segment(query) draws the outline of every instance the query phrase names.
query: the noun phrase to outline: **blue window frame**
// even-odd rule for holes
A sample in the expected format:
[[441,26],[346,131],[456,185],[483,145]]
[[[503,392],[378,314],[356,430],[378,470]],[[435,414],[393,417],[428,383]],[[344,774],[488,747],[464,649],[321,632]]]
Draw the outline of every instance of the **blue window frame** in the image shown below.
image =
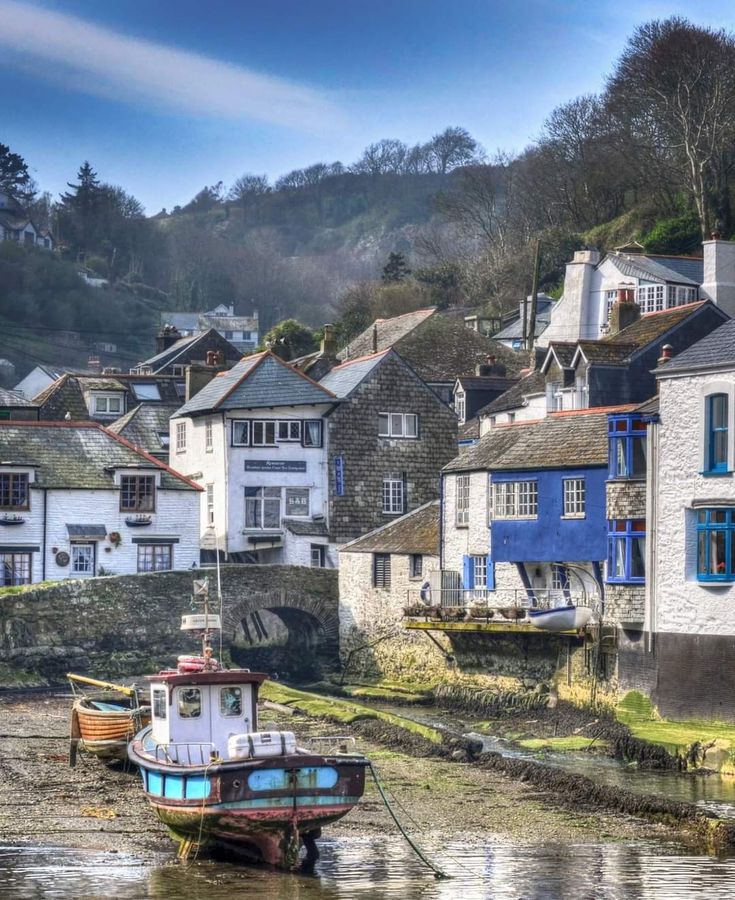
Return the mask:
[[614,583],[645,583],[645,556],[646,528],[645,519],[635,519],[633,520],[610,520],[608,524],[608,545],[607,582]]
[[609,474],[611,478],[641,479],[646,477],[646,421],[640,416],[628,415],[630,416],[610,416],[608,420],[609,452]]
[[706,402],[706,435],[705,472],[710,473],[728,472],[728,396],[723,393],[707,395]]
[[710,508],[697,510],[697,577],[699,581],[718,582],[735,581],[735,510]]

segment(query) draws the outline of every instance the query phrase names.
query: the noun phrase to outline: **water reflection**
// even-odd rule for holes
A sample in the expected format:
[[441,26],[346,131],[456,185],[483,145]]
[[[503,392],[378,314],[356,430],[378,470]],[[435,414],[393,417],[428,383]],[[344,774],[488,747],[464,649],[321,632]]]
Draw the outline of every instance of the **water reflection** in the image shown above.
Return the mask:
[[170,862],[151,868],[128,856],[42,848],[0,847],[0,896],[24,900],[111,897],[121,900],[230,900],[234,897],[279,900],[358,900],[420,898],[424,900],[479,900],[581,898],[640,898],[662,900],[697,897],[722,898],[735,896],[735,857],[716,858],[691,855],[677,847],[652,843],[531,847],[491,841],[492,837],[459,836],[448,843],[435,836],[426,836],[425,847],[451,878],[438,881],[418,863],[398,837],[328,839],[321,842],[322,854],[315,876],[299,876],[200,860],[186,867]]

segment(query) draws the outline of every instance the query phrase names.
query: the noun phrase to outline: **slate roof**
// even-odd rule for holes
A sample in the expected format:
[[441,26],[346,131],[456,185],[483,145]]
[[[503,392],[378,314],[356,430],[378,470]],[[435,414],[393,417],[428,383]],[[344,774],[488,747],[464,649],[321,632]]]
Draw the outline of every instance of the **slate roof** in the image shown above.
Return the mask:
[[139,363],[138,366],[150,367],[154,373],[178,363],[184,364],[192,360],[192,353],[197,353],[202,360],[206,357],[206,349],[223,349],[228,361],[238,360],[242,358],[241,352],[217,331],[211,328],[201,333],[181,338],[165,350]]
[[639,346],[635,343],[616,342],[603,340],[595,341],[580,340],[577,345],[588,362],[592,364],[609,365],[622,365]]
[[458,425],[458,443],[476,440],[480,437],[480,423],[478,418],[473,418],[468,420],[463,424]]
[[0,407],[11,407],[36,408],[37,404],[32,401],[27,399],[20,393],[16,391],[0,388]]
[[342,546],[340,552],[415,554],[439,556],[439,531],[440,509],[439,500],[434,500],[403,516],[361,537]]
[[329,533],[325,522],[321,521],[316,522],[312,520],[294,519],[283,518],[283,525],[293,534],[297,535],[312,536],[328,537]]
[[524,377],[499,397],[478,411],[477,417],[491,415],[515,409],[521,406],[526,395],[545,393],[545,379],[541,371],[535,370]]
[[[493,335],[494,340],[509,340],[522,339],[523,335],[523,328],[522,319],[520,316],[507,326]],[[537,315],[535,322],[534,333],[534,337],[539,337],[547,328],[550,320],[547,312],[546,315]]]
[[154,455],[168,457],[169,453],[168,443],[162,443],[160,435],[163,433],[169,435],[169,421],[178,408],[178,404],[140,404],[107,427],[109,431],[121,435],[136,447]]
[[[338,358],[343,361],[365,356],[391,348],[396,349],[413,370],[427,383],[453,383],[458,377],[475,375],[476,365],[485,363],[490,355],[505,365],[509,376],[516,375],[526,362],[523,357],[497,341],[468,328],[460,318],[439,313],[433,307],[389,319],[379,319],[338,353]],[[373,327],[377,325],[377,350],[373,349]]]
[[545,366],[549,355],[553,350],[553,354],[560,366],[564,368],[571,368],[577,345],[577,342],[569,342],[555,341],[548,344],[547,357],[544,361]]
[[635,349],[639,349],[662,337],[666,332],[678,325],[697,312],[711,301],[698,301],[693,303],[643,315],[635,322],[616,334],[607,335],[601,339],[599,343],[606,344],[629,344],[634,345]]
[[345,362],[333,368],[319,381],[320,385],[333,393],[336,397],[343,398],[347,397],[382,361],[391,350],[385,351]]
[[216,376],[175,413],[176,417],[203,415],[215,410],[247,409],[329,403],[335,401],[335,395],[326,388],[310,379],[268,350],[243,359],[231,369]]
[[[667,282],[697,286],[701,283],[659,260],[667,259],[663,257],[655,257],[639,255],[618,255],[612,252],[607,257],[623,275],[648,280]],[[683,266],[678,267],[683,270]]]
[[72,421],[83,421],[91,418],[84,395],[87,391],[123,391],[126,395],[126,405],[129,410],[141,403],[141,398],[137,397],[133,388],[137,385],[155,384],[158,388],[160,400],[144,400],[144,405],[156,405],[167,404],[179,407],[181,400],[175,385],[183,383],[183,378],[170,376],[117,374],[113,376],[72,374],[65,373],[35,397],[32,402],[40,408],[40,419],[45,420],[63,420],[69,411]]
[[704,279],[704,262],[702,257],[669,256],[663,255],[653,255],[649,254],[648,258],[653,260],[676,273],[684,276],[690,279],[700,286]]
[[665,377],[669,374],[691,369],[702,369],[735,366],[735,318],[725,322],[705,337],[677,355],[654,371],[660,377]]
[[510,379],[502,376],[494,375],[489,376],[460,376],[458,381],[464,390],[506,390],[518,381],[514,378]]
[[446,466],[444,472],[469,471],[523,471],[545,469],[572,468],[608,465],[608,432],[607,417],[609,413],[633,410],[635,405],[622,406],[552,413],[540,420],[497,426]]
[[24,465],[36,467],[35,485],[46,488],[60,488],[114,489],[113,469],[117,467],[161,470],[161,488],[172,490],[203,490],[199,485],[142,451],[136,449],[123,438],[108,431],[99,424],[90,422],[12,422],[0,422],[0,465]]

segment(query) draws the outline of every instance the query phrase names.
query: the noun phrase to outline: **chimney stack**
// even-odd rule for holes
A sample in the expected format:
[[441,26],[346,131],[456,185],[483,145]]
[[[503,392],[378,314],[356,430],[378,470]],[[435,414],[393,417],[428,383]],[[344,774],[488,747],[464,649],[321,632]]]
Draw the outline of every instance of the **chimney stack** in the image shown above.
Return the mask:
[[640,307],[635,301],[635,289],[633,285],[628,283],[622,283],[617,290],[617,298],[610,311],[609,322],[609,335],[616,334],[628,327],[640,318]]
[[657,366],[662,366],[672,358],[673,354],[673,346],[670,344],[664,344],[661,349],[661,354],[657,361]]
[[156,337],[156,354],[163,352],[179,340],[181,336],[177,328],[169,324],[165,324]]
[[376,322],[373,326],[372,337],[372,352],[377,354],[378,346],[378,327]]
[[721,239],[718,231],[713,231],[711,240],[703,242],[703,251],[704,273],[701,288],[702,294],[724,310],[729,316],[735,316],[735,242]]
[[89,371],[99,374],[102,368],[100,358],[95,355],[90,355],[88,358],[87,367]]
[[335,358],[336,354],[336,343],[333,325],[326,322],[323,327],[323,337],[321,343],[321,354],[330,359]]
[[505,377],[507,372],[505,364],[497,363],[495,355],[488,355],[486,363],[476,365],[476,375],[480,377],[496,376],[501,377]]

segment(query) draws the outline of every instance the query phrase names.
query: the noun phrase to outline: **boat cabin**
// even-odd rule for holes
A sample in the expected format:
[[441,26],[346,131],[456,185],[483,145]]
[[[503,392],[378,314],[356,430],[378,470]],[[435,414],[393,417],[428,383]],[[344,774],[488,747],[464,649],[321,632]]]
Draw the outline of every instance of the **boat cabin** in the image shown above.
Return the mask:
[[204,671],[190,674],[164,673],[148,677],[151,683],[152,739],[155,744],[164,747],[167,757],[182,764],[206,763],[215,755],[222,759],[229,758],[228,741],[232,736],[257,732],[257,702],[259,686],[268,676],[246,670],[228,670],[224,671]]

